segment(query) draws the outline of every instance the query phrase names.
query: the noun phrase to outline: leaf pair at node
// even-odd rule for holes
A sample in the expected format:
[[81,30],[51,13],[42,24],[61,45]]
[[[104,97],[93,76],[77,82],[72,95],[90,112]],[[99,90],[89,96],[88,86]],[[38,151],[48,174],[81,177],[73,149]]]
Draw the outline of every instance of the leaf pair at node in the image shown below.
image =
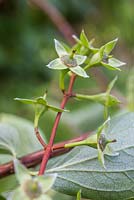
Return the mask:
[[35,113],[34,126],[35,128],[38,127],[39,118],[41,117],[43,113],[49,110],[51,110],[57,112],[61,112],[68,111],[63,109],[62,109],[55,106],[49,104],[46,99],[47,93],[47,92],[43,95],[45,96],[38,97],[34,99],[27,99],[19,98],[15,98],[15,100],[21,102],[21,103],[30,104],[34,105]]

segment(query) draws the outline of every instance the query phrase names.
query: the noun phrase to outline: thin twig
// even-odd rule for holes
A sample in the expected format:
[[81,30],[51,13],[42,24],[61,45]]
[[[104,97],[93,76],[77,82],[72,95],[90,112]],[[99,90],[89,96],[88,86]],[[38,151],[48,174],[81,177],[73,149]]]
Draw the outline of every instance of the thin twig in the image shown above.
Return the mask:
[[38,140],[43,147],[44,149],[46,146],[46,144],[41,136],[37,127],[33,129],[35,130],[34,131]]
[[[46,152],[45,150],[44,155],[40,166],[39,175],[40,175],[44,174],[46,167],[48,161],[52,150],[52,148],[56,134],[57,128],[59,124],[60,119],[62,114],[62,112],[58,112],[56,117],[55,120],[52,130],[49,142],[46,148]],[[60,108],[64,109],[65,106],[69,99],[72,94],[72,90],[73,86],[76,76],[77,75],[72,74],[71,78],[70,76],[70,81],[67,93],[64,94],[60,107]]]

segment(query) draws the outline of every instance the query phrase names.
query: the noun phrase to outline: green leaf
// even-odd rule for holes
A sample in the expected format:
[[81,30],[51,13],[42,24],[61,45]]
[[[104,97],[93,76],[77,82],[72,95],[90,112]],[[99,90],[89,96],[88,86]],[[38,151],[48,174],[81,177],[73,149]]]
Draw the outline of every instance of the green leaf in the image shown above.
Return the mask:
[[90,61],[90,66],[98,64],[102,61],[105,47],[104,46],[100,48],[97,53],[95,53],[92,57]]
[[68,110],[62,109],[55,106],[49,105],[48,104],[48,108],[56,112],[68,112]]
[[0,181],[0,193],[4,194],[2,193],[10,191],[16,188],[18,184],[18,182],[15,176],[16,175],[11,175],[4,178],[1,178]]
[[121,71],[119,67],[120,67],[126,64],[126,63],[120,61],[120,60],[113,58],[109,58],[108,61],[108,63],[102,62],[101,63],[103,66],[111,70],[117,70]]
[[109,95],[114,85],[118,78],[117,75],[109,84],[107,88],[106,94],[107,93]]
[[38,97],[34,100],[26,99],[17,98],[15,99],[23,103],[34,104],[35,113],[34,122],[34,127],[37,128],[38,126],[39,121],[40,117],[44,114],[44,112],[48,110],[48,109],[52,110],[56,112],[61,112],[68,111],[54,106],[53,105],[49,105],[46,100],[46,98],[47,92],[43,95],[45,96]]
[[68,67],[62,63],[60,58],[58,58],[50,62],[47,66],[48,68],[53,69],[62,70],[63,69],[67,69]]
[[[26,155],[33,152],[33,151],[37,151],[41,149],[42,147],[40,143],[38,141],[35,135],[34,131],[34,127],[33,123],[28,120],[18,117],[14,115],[6,114],[0,114],[0,142],[1,142],[5,143],[8,148],[12,148],[15,153],[17,157],[22,157],[20,156]],[[0,179],[0,193],[14,189],[16,187],[17,183],[16,177],[14,175],[10,175],[10,176],[3,178]],[[0,164],[3,164],[12,160],[13,160],[13,157],[9,151],[7,151],[3,152],[3,149],[0,149]],[[40,129],[40,133],[44,138],[44,135],[42,131]]]
[[14,100],[18,101],[25,104],[36,104],[37,103],[35,99],[31,100],[33,99],[29,99],[19,98],[14,98]]
[[16,140],[19,140],[18,133],[15,128],[7,124],[1,123],[0,124],[0,131],[1,129],[0,134],[0,153],[3,154],[6,158],[6,155],[8,155],[7,157],[10,156],[8,157],[12,156],[11,157],[16,155],[16,149],[15,151],[16,142],[11,138],[16,138]]
[[19,102],[28,104],[32,104],[34,105],[35,115],[34,122],[34,126],[35,128],[38,127],[39,120],[41,116],[44,112],[48,110],[48,104],[47,106],[46,96],[47,92],[46,92],[43,97],[39,97],[33,100],[29,99],[16,98],[15,100],[19,101]]
[[80,39],[83,45],[88,48],[89,47],[89,43],[84,31],[83,29],[80,35]]
[[98,161],[98,154],[97,150],[86,146],[81,146],[75,148],[65,155],[53,159],[49,161],[47,173],[57,173],[57,177],[56,181],[54,185],[54,189],[66,194],[68,194],[76,196],[77,192],[81,189],[83,198],[87,198],[93,200],[119,200],[123,200],[128,199],[134,197],[134,161],[134,113],[127,113],[114,118],[109,125],[106,130],[106,134],[112,139],[113,138],[117,139],[117,142],[109,145],[113,147],[114,151],[119,152],[119,156],[111,156],[105,155],[105,160],[106,170],[101,166]]
[[47,106],[47,102],[45,98],[44,100],[44,97],[37,97],[36,100],[37,105],[38,104],[43,104],[41,105]]
[[106,97],[107,95],[106,99],[107,98],[105,103],[104,114],[105,119],[107,119],[108,115],[108,109],[109,105],[113,104],[117,104],[120,103],[118,99],[116,97],[112,96],[113,97],[111,100],[110,95],[110,93],[114,85],[117,80],[117,75],[109,84],[106,91]]
[[67,54],[67,52],[63,45],[58,41],[59,40],[54,39],[56,52],[57,52],[58,56],[61,57]]
[[107,93],[99,93],[101,94],[91,95],[86,95],[80,94],[76,94],[76,98],[83,100],[88,100],[93,101],[99,103],[103,105],[106,105],[107,100],[108,98],[108,104],[107,106],[111,107],[112,106],[116,105],[121,102],[114,96],[112,95],[107,95]]
[[81,190],[79,190],[79,192],[77,194],[77,199],[75,200],[81,200]]
[[89,77],[86,73],[84,69],[79,66],[75,67],[71,67],[70,70],[77,75],[85,78],[89,78]]
[[25,104],[33,104],[33,105],[37,104],[41,104],[45,106],[46,106],[47,102],[44,97],[36,97],[38,98],[31,100],[33,99],[29,99],[17,98],[13,99],[15,100]]
[[133,111],[134,113],[134,68],[133,68],[129,71],[129,75],[127,81],[127,98],[128,106],[127,104],[129,111]]
[[109,42],[104,45],[105,47],[104,53],[105,52],[108,56],[114,48],[118,40],[118,38],[115,39]]
[[[10,148],[12,148],[16,155],[18,157],[31,153],[34,151],[40,150],[42,147],[38,141],[35,135],[34,131],[34,127],[33,123],[27,120],[17,116],[8,114],[0,114],[0,142],[2,142],[6,144]],[[9,155],[9,153],[6,154],[0,151],[0,164],[2,164],[9,161],[13,159],[12,156]],[[40,132],[43,137],[44,135],[40,129]]]
[[21,164],[19,160],[15,159],[14,159],[13,163],[14,162],[15,173],[16,177],[19,182],[20,185],[24,183],[26,180],[30,180],[31,178],[31,176],[28,170],[25,166]]

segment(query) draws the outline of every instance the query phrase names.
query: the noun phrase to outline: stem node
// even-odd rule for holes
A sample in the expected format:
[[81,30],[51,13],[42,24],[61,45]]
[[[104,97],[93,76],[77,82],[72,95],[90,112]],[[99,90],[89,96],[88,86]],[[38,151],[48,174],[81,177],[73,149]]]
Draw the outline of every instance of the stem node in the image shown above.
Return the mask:
[[[40,166],[39,175],[43,175],[45,171],[47,164],[48,161],[50,157],[52,150],[52,148],[56,134],[57,129],[59,124],[62,113],[63,112],[58,112],[56,116],[54,124],[52,130],[49,142],[46,148],[46,152],[45,150],[44,155]],[[72,75],[70,78],[69,87],[68,85],[68,90],[66,93],[65,91],[63,97],[60,107],[62,109],[64,109],[66,104],[71,96],[72,96],[72,91],[74,83],[76,76],[77,75],[73,74]]]

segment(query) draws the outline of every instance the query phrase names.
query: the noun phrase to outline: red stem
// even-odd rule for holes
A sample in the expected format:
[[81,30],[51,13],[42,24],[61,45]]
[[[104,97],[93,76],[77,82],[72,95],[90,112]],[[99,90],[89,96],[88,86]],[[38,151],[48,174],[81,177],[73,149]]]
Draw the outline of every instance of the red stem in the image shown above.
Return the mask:
[[[43,175],[45,171],[47,164],[48,161],[52,150],[52,148],[56,134],[57,129],[62,113],[63,112],[58,112],[56,117],[55,120],[53,128],[51,134],[49,142],[46,148],[46,151],[45,152],[40,166],[39,175]],[[69,85],[67,93],[64,94],[60,107],[60,108],[64,109],[65,106],[67,102],[72,95],[72,90],[73,86],[76,76],[77,75],[72,74],[72,76],[71,76]]]
[[37,138],[41,145],[45,148],[46,146],[46,144],[41,136],[37,127],[35,128],[34,129],[35,133]]
[[[53,145],[52,150],[50,157],[50,158],[53,157],[66,153],[70,150],[72,149],[70,148],[64,148],[64,146],[65,144],[73,142],[77,142],[85,139],[92,133],[90,132],[83,134],[80,136],[74,139],[73,139],[66,141],[61,142]],[[25,167],[30,168],[32,168],[36,166],[40,163],[42,159],[44,154],[44,150],[40,150],[42,151],[38,151],[24,156],[18,159],[22,162],[21,163],[25,165]],[[14,168],[13,163],[11,160],[10,162],[0,165],[0,178],[2,178],[14,173]]]

